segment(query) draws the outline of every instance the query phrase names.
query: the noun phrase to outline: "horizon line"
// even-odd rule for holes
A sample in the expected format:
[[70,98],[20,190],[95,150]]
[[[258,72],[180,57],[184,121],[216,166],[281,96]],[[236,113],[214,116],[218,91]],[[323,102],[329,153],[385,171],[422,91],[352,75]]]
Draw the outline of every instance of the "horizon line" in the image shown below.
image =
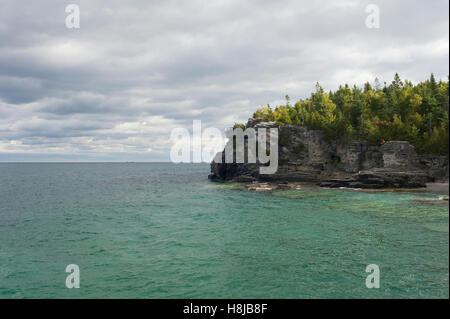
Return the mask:
[[191,162],[187,163],[176,163],[169,161],[0,161],[0,164],[47,164],[45,163],[52,164],[50,163],[59,164],[87,164],[114,163],[120,164],[133,163],[143,163],[143,164],[147,163],[151,164],[152,163],[161,163],[182,164],[211,164],[206,162],[196,163]]

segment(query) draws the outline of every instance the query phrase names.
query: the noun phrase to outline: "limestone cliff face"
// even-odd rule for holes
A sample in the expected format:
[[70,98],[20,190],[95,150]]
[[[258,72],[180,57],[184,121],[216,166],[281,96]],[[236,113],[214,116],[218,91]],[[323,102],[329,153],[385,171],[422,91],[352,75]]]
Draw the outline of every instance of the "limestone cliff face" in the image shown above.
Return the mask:
[[[256,181],[278,181],[317,182],[320,186],[335,187],[379,188],[388,187],[424,187],[426,182],[448,181],[449,171],[449,162],[446,156],[418,155],[412,145],[404,141],[390,141],[381,146],[370,146],[368,142],[360,141],[352,141],[347,144],[337,144],[326,140],[323,132],[308,129],[300,126],[287,125],[279,127],[279,161],[278,170],[275,174],[263,175],[258,172],[260,164],[242,163],[244,164],[232,163],[226,164],[212,162],[210,179],[241,181],[245,182]],[[247,127],[258,128],[262,127],[267,128],[276,126],[275,124],[257,119],[249,119]]]

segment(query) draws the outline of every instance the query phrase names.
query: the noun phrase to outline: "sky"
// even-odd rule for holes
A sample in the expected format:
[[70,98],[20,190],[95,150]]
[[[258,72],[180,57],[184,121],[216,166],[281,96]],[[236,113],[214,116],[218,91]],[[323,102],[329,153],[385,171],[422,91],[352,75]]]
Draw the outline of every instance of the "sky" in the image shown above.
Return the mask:
[[[366,1],[344,0],[273,1],[263,0],[191,0],[187,1],[49,0],[32,1],[16,0],[0,0],[0,162],[27,161],[77,162],[82,161],[168,161],[172,145],[171,132],[175,127],[192,130],[193,120],[202,120],[202,128],[213,127],[223,130],[237,122],[245,122],[259,106],[282,104],[287,93],[293,101],[308,97],[318,81],[327,91],[337,89],[340,84],[360,85],[377,77],[382,81],[391,82],[396,71],[403,78],[416,82],[426,80],[433,72],[437,79],[446,80],[449,73],[449,0],[372,0]],[[80,8],[80,28],[66,28],[66,7],[74,3]],[[366,6],[376,4],[380,11],[379,28],[368,28]]]

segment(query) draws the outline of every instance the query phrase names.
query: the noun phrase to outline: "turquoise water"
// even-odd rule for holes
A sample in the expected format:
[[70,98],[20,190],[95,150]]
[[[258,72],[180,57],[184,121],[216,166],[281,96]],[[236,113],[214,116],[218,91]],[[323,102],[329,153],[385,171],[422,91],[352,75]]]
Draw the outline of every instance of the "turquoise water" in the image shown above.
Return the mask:
[[[345,190],[310,189],[278,192],[253,192],[242,190],[239,185],[219,184],[208,181],[209,165],[203,164],[102,164],[0,164],[0,298],[449,298],[449,203],[438,199],[441,194],[423,193],[367,193]],[[381,272],[379,289],[368,289],[365,285],[367,264],[378,264]],[[66,289],[67,264],[78,264],[81,274],[81,288]]]

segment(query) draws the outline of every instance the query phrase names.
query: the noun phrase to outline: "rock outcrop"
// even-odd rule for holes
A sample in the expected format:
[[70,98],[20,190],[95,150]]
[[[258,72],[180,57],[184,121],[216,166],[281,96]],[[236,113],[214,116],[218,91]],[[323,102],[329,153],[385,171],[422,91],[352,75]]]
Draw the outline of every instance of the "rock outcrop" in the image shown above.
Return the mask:
[[[230,180],[241,182],[265,181],[270,182],[282,181],[287,182],[314,182],[324,187],[381,188],[410,188],[425,187],[426,183],[448,181],[449,173],[449,161],[447,156],[418,155],[410,143],[403,141],[390,141],[380,146],[372,146],[366,141],[352,141],[347,144],[339,144],[327,140],[322,131],[312,130],[300,126],[286,125],[279,127],[278,152],[278,169],[276,173],[267,175],[260,174],[259,167],[263,164],[255,163],[212,163],[209,178],[216,180]],[[277,127],[274,123],[250,118],[246,127],[259,128]]]

